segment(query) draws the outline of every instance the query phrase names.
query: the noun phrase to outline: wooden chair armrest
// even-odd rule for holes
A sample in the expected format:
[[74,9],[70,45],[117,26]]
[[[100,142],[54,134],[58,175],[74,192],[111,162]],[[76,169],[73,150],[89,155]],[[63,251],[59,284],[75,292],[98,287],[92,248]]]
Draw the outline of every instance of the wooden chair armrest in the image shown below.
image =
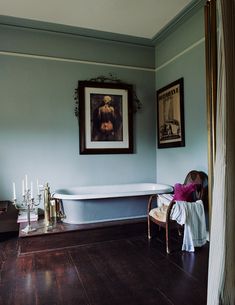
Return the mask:
[[148,215],[151,210],[152,208],[152,204],[155,197],[157,201],[158,194],[157,196],[157,194],[153,194],[155,195],[152,195],[149,197],[147,209],[147,213]]
[[167,210],[166,217],[166,223],[169,223],[170,221],[170,217],[173,206],[176,202],[173,200],[172,200],[169,205]]

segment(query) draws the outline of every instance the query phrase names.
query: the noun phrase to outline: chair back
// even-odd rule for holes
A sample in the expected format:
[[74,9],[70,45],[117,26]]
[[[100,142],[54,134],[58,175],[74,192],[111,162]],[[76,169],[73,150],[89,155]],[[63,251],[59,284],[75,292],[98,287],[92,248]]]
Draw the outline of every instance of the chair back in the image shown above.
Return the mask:
[[205,210],[208,210],[208,178],[207,174],[202,171],[192,170],[187,175],[185,179],[184,184],[192,183],[196,183],[197,184],[197,188],[195,192],[193,194],[193,199],[194,201],[199,200],[201,199],[203,202]]

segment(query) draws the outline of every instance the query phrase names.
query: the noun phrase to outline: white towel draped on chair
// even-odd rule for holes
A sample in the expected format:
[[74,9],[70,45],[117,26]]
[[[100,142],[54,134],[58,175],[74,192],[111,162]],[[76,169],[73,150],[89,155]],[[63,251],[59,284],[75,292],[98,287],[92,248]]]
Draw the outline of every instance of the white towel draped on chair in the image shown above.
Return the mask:
[[192,252],[194,252],[194,247],[198,247],[203,246],[206,242],[206,225],[204,209],[203,202],[200,200],[194,202],[176,201],[171,212],[171,219],[177,221],[180,225],[184,225],[184,232],[182,250]]
[[158,194],[157,201],[158,208],[159,207],[163,206],[161,205],[166,205],[168,206],[173,199],[173,194]]

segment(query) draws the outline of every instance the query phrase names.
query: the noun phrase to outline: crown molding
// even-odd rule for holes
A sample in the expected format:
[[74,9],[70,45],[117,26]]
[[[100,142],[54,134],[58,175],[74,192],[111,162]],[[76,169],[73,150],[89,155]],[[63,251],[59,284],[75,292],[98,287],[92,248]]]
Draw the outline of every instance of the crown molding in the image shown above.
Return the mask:
[[0,15],[0,25],[35,30],[45,31],[60,34],[64,34],[78,36],[85,38],[104,40],[117,43],[125,43],[133,45],[137,45],[147,47],[153,47],[162,40],[198,10],[206,4],[206,0],[194,0],[182,11],[173,19],[159,32],[151,39],[120,34],[83,28],[70,26],[59,24],[39,21],[22,18],[18,18],[10,16]]
[[120,34],[83,28],[53,23],[47,22],[38,21],[34,20],[9,16],[0,15],[0,24],[5,26],[21,28],[33,30],[45,31],[60,34],[64,34],[83,37],[83,38],[87,38],[105,40],[113,42],[125,43],[133,45],[136,45],[148,47],[155,47],[152,43],[151,39]]
[[163,40],[170,34],[178,27],[182,24],[190,17],[196,13],[199,9],[205,5],[206,1],[207,0],[196,0],[191,3],[183,10],[173,19],[159,32],[152,38],[152,44],[156,46],[157,44]]

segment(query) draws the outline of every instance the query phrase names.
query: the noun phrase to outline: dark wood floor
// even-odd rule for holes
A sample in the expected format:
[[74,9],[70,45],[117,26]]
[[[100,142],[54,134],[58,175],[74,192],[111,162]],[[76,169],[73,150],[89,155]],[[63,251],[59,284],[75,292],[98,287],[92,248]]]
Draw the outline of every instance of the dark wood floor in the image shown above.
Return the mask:
[[176,251],[166,256],[164,245],[161,239],[154,239],[149,243],[145,235],[82,245],[59,250],[45,251],[22,256],[18,256],[18,237],[11,234],[1,236],[0,245],[0,272],[0,305],[48,305],[52,304],[81,305],[151,305],[206,305],[206,297],[208,256],[208,245],[199,249],[194,253]]

